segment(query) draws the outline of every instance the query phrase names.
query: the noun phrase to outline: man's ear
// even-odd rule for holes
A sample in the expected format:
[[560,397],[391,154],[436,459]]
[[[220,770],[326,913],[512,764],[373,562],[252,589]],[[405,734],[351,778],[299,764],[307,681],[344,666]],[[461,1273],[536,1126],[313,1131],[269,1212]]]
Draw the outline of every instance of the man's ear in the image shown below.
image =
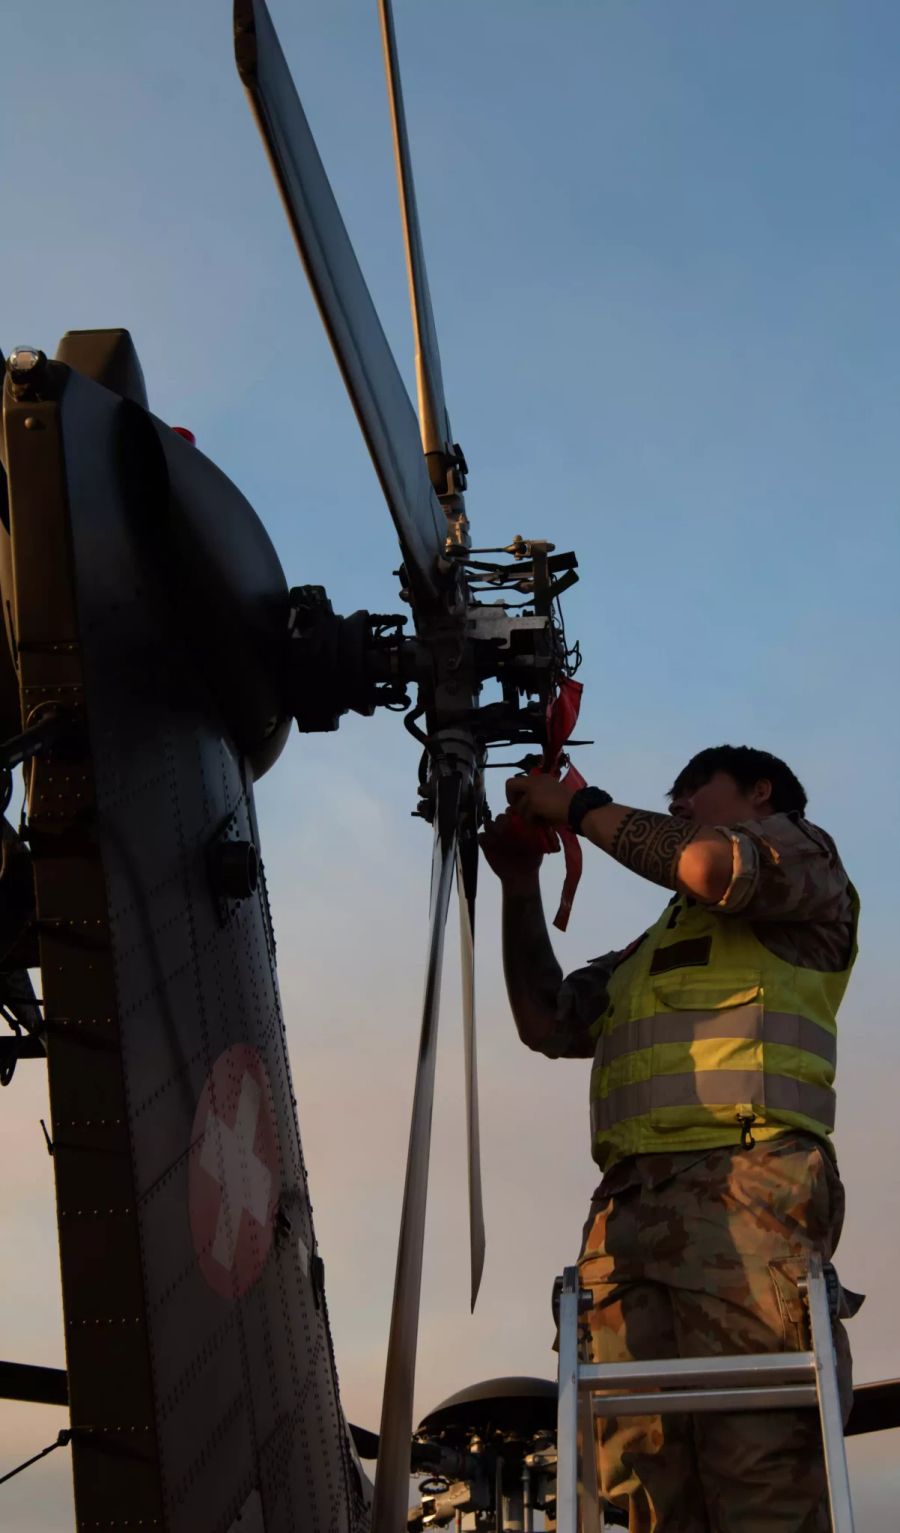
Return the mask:
[[771,802],[773,787],[770,779],[762,778],[755,783],[749,795],[751,802],[756,809],[771,809]]

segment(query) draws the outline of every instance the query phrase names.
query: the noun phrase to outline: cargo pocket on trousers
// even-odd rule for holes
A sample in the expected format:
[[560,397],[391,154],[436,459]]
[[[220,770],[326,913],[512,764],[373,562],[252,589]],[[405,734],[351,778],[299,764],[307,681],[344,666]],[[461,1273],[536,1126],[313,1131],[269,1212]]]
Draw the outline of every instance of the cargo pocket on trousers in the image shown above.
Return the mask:
[[784,1260],[768,1262],[768,1269],[774,1290],[781,1327],[782,1348],[787,1351],[806,1351],[810,1347],[806,1306],[799,1285],[806,1278],[807,1262],[801,1258],[792,1258]]

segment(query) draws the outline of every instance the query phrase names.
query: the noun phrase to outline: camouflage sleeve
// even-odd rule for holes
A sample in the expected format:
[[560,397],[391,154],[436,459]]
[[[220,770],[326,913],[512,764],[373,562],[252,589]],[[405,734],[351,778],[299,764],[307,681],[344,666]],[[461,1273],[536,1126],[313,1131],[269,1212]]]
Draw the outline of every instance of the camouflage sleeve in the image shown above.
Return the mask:
[[733,827],[716,827],[732,846],[732,879],[724,896],[715,908],[726,914],[742,915],[755,921],[799,922],[810,921],[821,922],[847,920],[850,904],[848,879],[834,844],[828,834],[797,815],[778,814],[761,821],[749,821]]
[[557,1026],[546,1039],[540,1051],[551,1058],[592,1058],[596,1046],[590,1034],[591,1026],[606,1008],[609,977],[622,955],[617,949],[573,971],[565,977],[558,993],[556,1016]]

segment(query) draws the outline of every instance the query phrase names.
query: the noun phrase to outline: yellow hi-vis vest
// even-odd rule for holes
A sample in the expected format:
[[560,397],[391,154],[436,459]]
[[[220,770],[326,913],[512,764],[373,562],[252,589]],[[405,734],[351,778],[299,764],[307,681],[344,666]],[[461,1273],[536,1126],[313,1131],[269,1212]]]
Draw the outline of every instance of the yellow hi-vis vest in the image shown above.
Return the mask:
[[813,971],[778,958],[756,938],[750,922],[678,896],[632,952],[613,970],[608,989],[608,1006],[591,1030],[597,1044],[591,1078],[591,1120],[594,1157],[604,1170],[627,1155],[658,1151],[671,1153],[740,1143],[744,1125],[752,1125],[753,1139],[768,1139],[798,1128],[825,1138],[833,1131],[835,1112],[836,1015],[856,954],[857,896],[851,885],[853,928],[848,966],[840,972]]

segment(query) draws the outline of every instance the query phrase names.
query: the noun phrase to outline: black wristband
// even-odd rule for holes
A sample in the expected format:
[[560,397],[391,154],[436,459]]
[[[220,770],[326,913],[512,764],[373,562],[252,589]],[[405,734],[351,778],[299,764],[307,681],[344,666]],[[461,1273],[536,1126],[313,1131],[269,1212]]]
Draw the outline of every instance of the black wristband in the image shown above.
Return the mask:
[[602,789],[592,786],[587,786],[577,790],[573,795],[569,804],[567,820],[569,828],[577,834],[581,834],[581,825],[586,814],[595,809],[603,807],[613,802],[612,795]]

